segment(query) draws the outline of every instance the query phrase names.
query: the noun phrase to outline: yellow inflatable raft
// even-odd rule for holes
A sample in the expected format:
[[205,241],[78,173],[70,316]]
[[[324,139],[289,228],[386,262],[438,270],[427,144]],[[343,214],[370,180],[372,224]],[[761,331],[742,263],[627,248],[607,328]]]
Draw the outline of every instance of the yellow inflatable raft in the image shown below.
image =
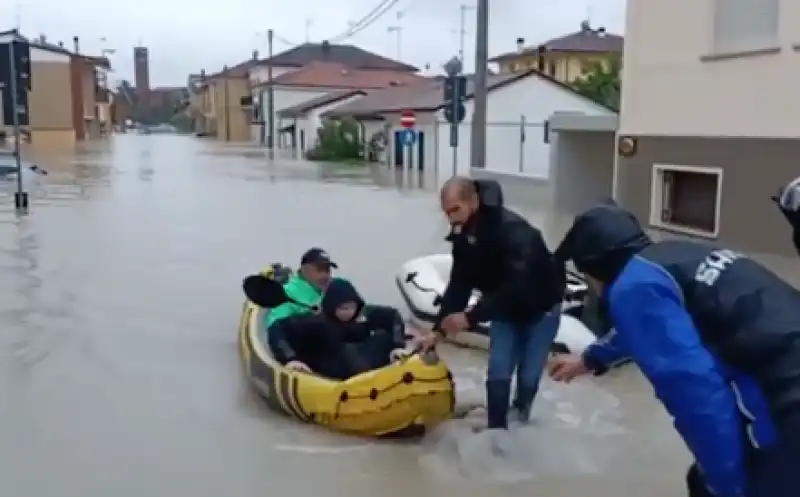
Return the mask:
[[266,331],[264,324],[264,313],[268,311],[248,301],[244,305],[239,328],[239,349],[245,373],[253,387],[266,401],[269,407],[304,422],[325,426],[337,431],[364,436],[385,437],[418,436],[450,417],[453,412],[455,400],[452,376],[446,365],[433,352],[423,356],[416,354],[403,361],[341,381],[332,380],[314,375],[289,370],[275,361],[266,345]]

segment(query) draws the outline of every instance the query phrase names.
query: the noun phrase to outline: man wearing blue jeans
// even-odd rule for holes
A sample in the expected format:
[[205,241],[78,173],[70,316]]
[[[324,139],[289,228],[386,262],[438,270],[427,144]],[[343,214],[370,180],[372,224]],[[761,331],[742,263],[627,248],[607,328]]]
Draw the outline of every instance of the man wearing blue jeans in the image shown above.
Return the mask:
[[[507,429],[512,376],[517,369],[517,387],[513,405],[521,421],[527,421],[560,319],[559,307],[565,288],[564,268],[556,264],[539,231],[517,214],[504,207],[500,185],[493,181],[454,177],[445,183],[441,191],[441,206],[452,228],[447,240],[452,244],[453,263],[447,288],[444,292],[435,329],[447,333],[459,332],[489,321],[490,352],[486,385],[488,429]],[[481,298],[472,308],[464,310],[474,289],[481,291]]]
[[[521,324],[502,321],[493,321],[489,328],[490,346],[487,373],[487,384],[499,385],[493,389],[487,388],[487,406],[496,403],[507,403],[510,392],[505,385],[509,384],[516,368],[516,390],[512,406],[519,421],[528,422],[533,401],[538,391],[538,386],[549,355],[549,349],[555,338],[560,321],[560,306],[556,306],[537,321]],[[497,400],[488,399],[490,391],[498,396]]]

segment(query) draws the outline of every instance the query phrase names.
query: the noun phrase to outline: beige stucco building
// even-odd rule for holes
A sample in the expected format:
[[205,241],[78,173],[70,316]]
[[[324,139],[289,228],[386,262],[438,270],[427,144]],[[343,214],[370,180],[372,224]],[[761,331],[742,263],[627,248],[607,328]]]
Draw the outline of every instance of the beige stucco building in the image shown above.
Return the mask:
[[722,2],[711,0],[640,0],[628,2],[619,139],[625,151],[619,156],[615,174],[616,197],[652,227],[712,240],[744,250],[765,253],[792,253],[788,226],[769,198],[779,187],[800,173],[800,100],[797,96],[797,83],[800,79],[800,2],[788,0],[733,0]]
[[[80,54],[77,38],[72,51],[59,44],[52,44],[43,39],[30,40],[31,72],[31,88],[28,94],[29,125],[25,128],[26,141],[30,147],[42,150],[71,150],[78,141],[92,137],[99,128],[104,90],[98,87],[96,71],[98,66],[109,67],[106,59]],[[0,42],[6,42],[19,35],[13,32],[0,33]],[[10,136],[10,123],[3,123],[0,115],[0,127],[4,127]],[[7,98],[7,92],[0,97]]]

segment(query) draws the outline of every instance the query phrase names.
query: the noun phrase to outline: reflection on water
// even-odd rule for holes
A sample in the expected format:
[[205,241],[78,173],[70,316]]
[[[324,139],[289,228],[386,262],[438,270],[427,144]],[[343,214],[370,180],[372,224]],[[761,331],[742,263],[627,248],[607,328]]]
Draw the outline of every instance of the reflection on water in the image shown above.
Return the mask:
[[[274,260],[294,265],[309,246],[324,246],[370,301],[403,306],[392,279],[397,267],[411,257],[445,250],[446,224],[437,211],[436,175],[383,168],[344,167],[298,162],[268,162],[260,149],[220,145],[190,137],[125,135],[89,147],[74,156],[37,158],[51,173],[33,199],[30,216],[18,219],[11,208],[14,197],[0,190],[0,441],[0,476],[9,494],[41,497],[252,496],[265,494],[366,496],[446,495],[507,497],[532,494],[617,496],[637,485],[653,497],[678,495],[685,455],[659,407],[635,371],[621,371],[595,384],[592,380],[565,387],[544,383],[532,425],[517,427],[505,441],[471,430],[482,414],[448,423],[421,443],[386,443],[345,438],[271,414],[247,389],[239,373],[234,334],[242,297],[239,292],[241,276]],[[457,379],[461,399],[481,399],[485,357],[479,352],[455,349],[445,351]],[[549,222],[553,213],[525,211],[536,223]]]

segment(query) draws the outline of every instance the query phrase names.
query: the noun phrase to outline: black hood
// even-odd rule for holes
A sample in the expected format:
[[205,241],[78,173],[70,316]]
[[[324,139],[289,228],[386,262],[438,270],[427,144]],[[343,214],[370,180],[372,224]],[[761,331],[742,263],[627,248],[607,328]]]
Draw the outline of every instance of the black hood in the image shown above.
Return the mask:
[[342,304],[349,302],[354,302],[358,305],[358,310],[354,316],[358,316],[365,303],[361,296],[352,284],[347,280],[335,278],[331,281],[326,289],[321,302],[322,313],[329,319],[336,320],[335,309]]
[[638,221],[631,213],[619,207],[614,202],[606,202],[589,209],[576,217],[571,228],[554,254],[557,260],[562,263],[572,259],[577,269],[605,283],[611,283],[631,258],[652,242],[645,233]]
[[487,207],[502,207],[504,202],[502,189],[499,183],[494,180],[476,180],[474,181],[478,195],[480,205]]

